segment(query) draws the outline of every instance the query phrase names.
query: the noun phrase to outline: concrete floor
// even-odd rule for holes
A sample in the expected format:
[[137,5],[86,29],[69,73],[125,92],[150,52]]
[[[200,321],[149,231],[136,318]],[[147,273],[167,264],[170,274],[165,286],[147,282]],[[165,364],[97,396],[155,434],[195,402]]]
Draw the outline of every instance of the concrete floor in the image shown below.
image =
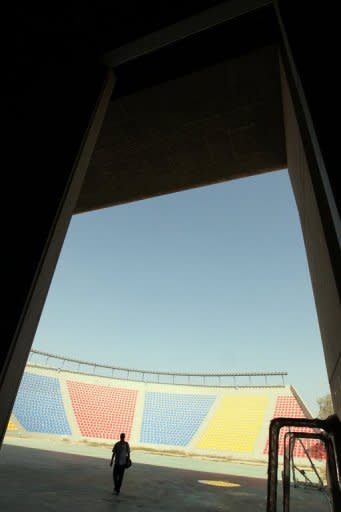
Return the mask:
[[[72,446],[66,446],[61,443],[48,443],[37,440],[11,440],[3,445],[0,454],[0,512],[48,511],[83,512],[95,511],[150,512],[211,512],[215,511],[238,512],[266,512],[266,479],[255,475],[264,473],[264,466],[249,466],[244,464],[236,465],[225,464],[225,471],[221,470],[224,463],[220,462],[138,453],[132,453],[133,465],[125,474],[120,496],[112,494],[112,471],[109,466],[110,456],[110,449]],[[317,490],[293,489],[291,512],[329,512],[329,506],[325,495]],[[226,484],[237,484],[233,487],[217,487],[198,482],[200,480],[222,482]],[[39,443],[42,449],[36,448]]]

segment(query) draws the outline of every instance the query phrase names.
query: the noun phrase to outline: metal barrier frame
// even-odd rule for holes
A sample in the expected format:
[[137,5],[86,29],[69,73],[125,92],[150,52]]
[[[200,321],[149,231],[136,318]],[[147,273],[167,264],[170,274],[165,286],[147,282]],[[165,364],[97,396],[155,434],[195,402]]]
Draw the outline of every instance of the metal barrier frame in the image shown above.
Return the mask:
[[[284,437],[284,444],[285,448],[284,455],[284,460],[283,479],[282,483],[283,487],[283,512],[290,512],[290,462],[293,462],[293,453],[296,439],[319,439],[324,443],[327,455],[328,471],[334,473],[330,481],[337,482],[336,460],[335,459],[333,447],[331,440],[325,433],[293,432],[288,431]],[[324,486],[319,474],[318,474],[306,448],[302,445],[311,464],[321,484],[321,489],[324,490]],[[328,500],[330,501],[330,497],[327,493]],[[287,444],[287,438],[289,438],[289,442]]]
[[333,512],[339,512],[341,509],[341,492],[338,474],[338,468],[340,465],[340,443],[341,423],[335,414],[324,420],[319,419],[293,418],[286,418],[282,417],[271,420],[269,430],[269,448],[268,471],[267,494],[267,512],[277,512],[278,463],[279,439],[279,435],[281,428],[286,427],[311,428],[319,429],[325,431],[328,470],[329,472]]

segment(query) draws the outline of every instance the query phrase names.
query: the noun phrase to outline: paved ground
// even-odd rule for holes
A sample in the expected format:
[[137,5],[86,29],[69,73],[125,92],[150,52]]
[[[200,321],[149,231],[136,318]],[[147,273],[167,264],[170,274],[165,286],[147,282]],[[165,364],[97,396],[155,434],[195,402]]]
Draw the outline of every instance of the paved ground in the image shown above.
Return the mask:
[[[61,442],[47,444],[36,439],[32,440],[12,439],[5,441],[0,453],[0,512],[48,511],[83,512],[97,511],[142,512],[211,512],[215,511],[238,512],[266,512],[266,483],[264,466],[254,466],[139,453],[132,453],[133,466],[126,471],[120,497],[112,494],[112,474],[109,465],[110,449],[81,446],[66,446]],[[329,512],[328,503],[323,493],[315,490],[293,489],[292,512]],[[198,481],[216,481],[220,486],[212,486]]]

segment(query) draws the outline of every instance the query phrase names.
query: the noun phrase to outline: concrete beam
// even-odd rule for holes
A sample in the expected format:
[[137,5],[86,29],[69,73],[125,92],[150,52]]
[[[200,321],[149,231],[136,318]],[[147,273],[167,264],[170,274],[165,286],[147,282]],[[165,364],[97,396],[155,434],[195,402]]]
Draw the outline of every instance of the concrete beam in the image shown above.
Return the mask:
[[237,178],[285,168],[286,164],[278,55],[277,47],[271,45],[178,78],[115,100],[110,104],[74,213],[87,211]]

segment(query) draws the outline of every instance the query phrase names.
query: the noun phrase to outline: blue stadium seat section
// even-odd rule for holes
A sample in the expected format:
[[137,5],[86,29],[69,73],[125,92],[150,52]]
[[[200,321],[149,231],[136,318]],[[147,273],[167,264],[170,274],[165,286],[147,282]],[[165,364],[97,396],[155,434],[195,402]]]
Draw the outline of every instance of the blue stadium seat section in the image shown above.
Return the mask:
[[15,402],[13,411],[17,419],[27,431],[65,435],[71,435],[71,430],[67,420],[66,414],[64,409],[60,386],[58,379],[51,377],[43,376],[25,372],[23,376]]
[[185,446],[189,443],[208,413],[215,400],[216,395],[198,395],[169,393],[147,392],[145,395],[144,410],[140,438],[140,443],[160,444],[178,446]]

